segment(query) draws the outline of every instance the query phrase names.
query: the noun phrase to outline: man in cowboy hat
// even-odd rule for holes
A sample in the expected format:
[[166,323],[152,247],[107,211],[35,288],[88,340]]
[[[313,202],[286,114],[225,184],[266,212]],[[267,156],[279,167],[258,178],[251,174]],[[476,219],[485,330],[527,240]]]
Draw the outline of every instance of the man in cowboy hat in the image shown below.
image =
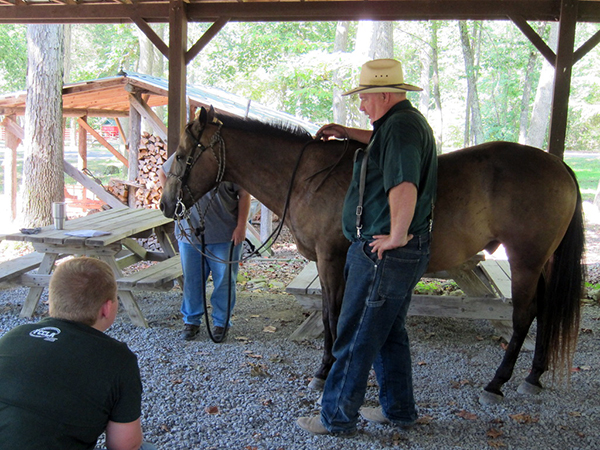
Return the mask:
[[[368,62],[362,66],[359,86],[343,95],[356,94],[360,95],[360,110],[368,116],[373,126],[372,131],[331,124],[322,127],[316,135],[324,138],[349,138],[368,144],[365,150],[357,151],[352,181],[346,195],[342,217],[344,234],[351,241],[345,268],[346,286],[333,351],[336,360],[327,378],[322,398],[321,416],[301,417],[297,422],[300,427],[314,434],[356,435],[359,415],[371,422],[393,424],[403,427],[412,425],[418,419],[413,392],[410,350],[405,321],[413,289],[425,271],[429,261],[430,231],[437,181],[437,160],[434,136],[426,120],[407,100],[406,91],[420,91],[418,87],[404,83],[401,63],[392,59],[380,59]],[[373,365],[379,385],[380,408],[362,408],[370,370]]]

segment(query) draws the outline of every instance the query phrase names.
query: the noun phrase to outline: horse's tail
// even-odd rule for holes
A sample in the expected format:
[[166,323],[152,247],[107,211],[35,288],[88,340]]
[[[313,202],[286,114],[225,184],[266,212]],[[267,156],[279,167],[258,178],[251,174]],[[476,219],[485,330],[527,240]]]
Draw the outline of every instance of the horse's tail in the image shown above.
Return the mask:
[[573,356],[576,346],[579,331],[581,298],[585,279],[584,266],[582,262],[585,244],[584,223],[582,200],[578,183],[575,174],[565,163],[565,166],[575,182],[577,199],[575,210],[566,233],[550,261],[544,289],[544,302],[538,302],[538,312],[543,324],[542,331],[539,337],[548,357],[548,368],[552,368],[559,378],[569,377]]

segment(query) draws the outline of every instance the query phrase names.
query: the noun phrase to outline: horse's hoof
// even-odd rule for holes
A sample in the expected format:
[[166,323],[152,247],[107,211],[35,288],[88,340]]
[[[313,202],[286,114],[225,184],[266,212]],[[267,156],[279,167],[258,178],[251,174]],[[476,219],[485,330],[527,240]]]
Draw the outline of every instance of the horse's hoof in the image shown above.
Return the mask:
[[518,388],[517,391],[519,394],[528,395],[536,395],[540,394],[543,389],[539,386],[537,386],[527,382],[528,381],[523,381]]
[[325,384],[325,380],[315,377],[314,376],[308,386],[310,389],[319,391],[323,390]]
[[479,403],[483,405],[489,405],[498,404],[503,402],[504,398],[502,395],[492,393],[488,391],[484,390],[483,390],[479,397]]

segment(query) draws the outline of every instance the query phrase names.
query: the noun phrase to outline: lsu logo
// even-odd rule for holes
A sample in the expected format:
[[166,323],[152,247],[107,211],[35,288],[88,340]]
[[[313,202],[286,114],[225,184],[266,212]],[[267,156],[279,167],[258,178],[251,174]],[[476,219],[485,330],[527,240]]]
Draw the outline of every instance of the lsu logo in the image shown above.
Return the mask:
[[56,336],[61,333],[61,330],[55,327],[45,327],[33,330],[29,334],[31,337],[44,339],[46,341],[53,342],[57,340]]

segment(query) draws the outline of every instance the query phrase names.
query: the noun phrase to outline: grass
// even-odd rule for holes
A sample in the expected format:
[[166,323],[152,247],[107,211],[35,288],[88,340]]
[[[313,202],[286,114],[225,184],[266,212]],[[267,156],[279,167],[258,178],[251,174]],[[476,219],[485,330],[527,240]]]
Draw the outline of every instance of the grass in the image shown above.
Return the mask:
[[593,202],[600,178],[600,158],[597,156],[577,156],[566,154],[564,160],[573,170],[576,173],[582,195],[584,201]]

